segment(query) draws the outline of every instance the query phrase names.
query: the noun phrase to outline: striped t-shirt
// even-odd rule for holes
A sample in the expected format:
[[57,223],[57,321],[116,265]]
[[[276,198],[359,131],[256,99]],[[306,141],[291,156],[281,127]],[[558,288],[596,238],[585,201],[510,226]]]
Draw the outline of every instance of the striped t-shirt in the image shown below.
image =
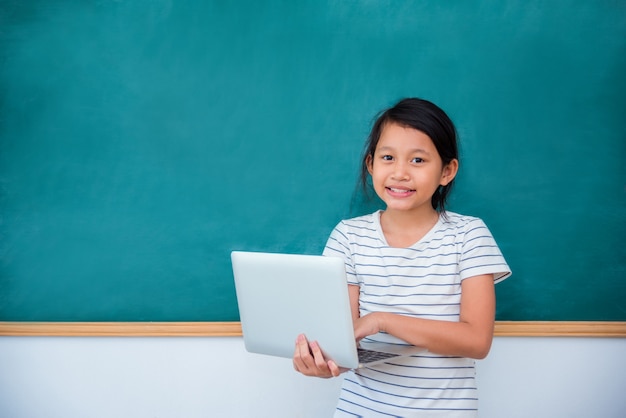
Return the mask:
[[[420,241],[408,248],[389,247],[382,233],[379,211],[372,214],[340,222],[332,232],[324,250],[324,255],[342,257],[345,261],[348,283],[360,287],[359,307],[361,316],[379,311],[435,320],[458,321],[460,313],[461,283],[465,278],[492,273],[496,283],[510,276],[510,270],[492,235],[482,220],[449,212],[441,216],[438,222]],[[349,372],[345,374],[335,416],[354,416],[377,417],[381,416],[472,417],[477,416],[477,394],[474,359],[446,356],[426,352],[415,356]],[[401,344],[407,343],[388,334],[378,333],[366,339]]]

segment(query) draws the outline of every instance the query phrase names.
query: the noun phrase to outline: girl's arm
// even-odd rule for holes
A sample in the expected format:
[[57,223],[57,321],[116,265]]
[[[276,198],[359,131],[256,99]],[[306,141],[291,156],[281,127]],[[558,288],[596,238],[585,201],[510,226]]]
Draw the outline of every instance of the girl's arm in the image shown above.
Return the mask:
[[426,348],[433,353],[466,357],[480,359],[485,358],[490,349],[493,337],[495,314],[495,293],[493,275],[488,274],[465,279],[462,283],[461,305],[459,322],[443,321],[422,319],[382,312],[371,313],[355,321],[355,335],[358,340],[366,336],[382,331],[399,338],[413,345]]

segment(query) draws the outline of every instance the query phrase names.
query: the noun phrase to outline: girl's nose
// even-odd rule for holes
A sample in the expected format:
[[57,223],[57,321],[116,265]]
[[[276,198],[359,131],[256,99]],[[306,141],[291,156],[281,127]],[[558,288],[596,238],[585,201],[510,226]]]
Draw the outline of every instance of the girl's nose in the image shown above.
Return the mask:
[[394,167],[393,176],[394,179],[407,179],[408,177],[407,164],[402,162],[397,162]]

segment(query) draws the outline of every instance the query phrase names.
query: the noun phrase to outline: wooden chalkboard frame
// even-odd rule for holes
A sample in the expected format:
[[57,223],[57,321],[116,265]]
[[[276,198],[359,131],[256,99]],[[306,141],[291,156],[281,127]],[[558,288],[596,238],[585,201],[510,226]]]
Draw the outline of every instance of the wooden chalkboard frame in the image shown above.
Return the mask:
[[[240,322],[0,322],[0,336],[19,336],[23,337],[34,336],[67,337],[238,337],[242,335]],[[598,321],[496,321],[494,336],[499,337],[609,337],[626,338],[626,322]]]

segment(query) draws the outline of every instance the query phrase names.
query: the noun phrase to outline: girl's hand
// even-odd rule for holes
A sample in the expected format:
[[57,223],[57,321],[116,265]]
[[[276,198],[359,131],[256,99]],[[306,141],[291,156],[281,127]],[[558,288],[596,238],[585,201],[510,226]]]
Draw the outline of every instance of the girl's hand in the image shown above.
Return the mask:
[[354,331],[357,342],[363,338],[377,333],[384,330],[383,323],[383,313],[375,312],[356,319],[353,323],[354,327]]
[[307,376],[311,376],[323,378],[327,378],[339,376],[345,369],[339,368],[334,361],[325,359],[318,344],[314,341],[309,343],[304,335],[302,334],[297,337],[293,361],[294,369],[299,372]]

